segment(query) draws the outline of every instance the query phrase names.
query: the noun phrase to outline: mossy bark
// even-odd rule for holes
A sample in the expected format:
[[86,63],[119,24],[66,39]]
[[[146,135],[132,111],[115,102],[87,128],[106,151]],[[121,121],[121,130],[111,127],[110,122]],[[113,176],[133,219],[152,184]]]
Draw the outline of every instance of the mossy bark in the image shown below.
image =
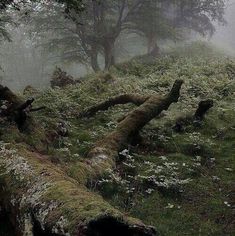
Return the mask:
[[97,112],[102,111],[108,110],[109,108],[114,106],[117,105],[131,103],[138,106],[144,103],[149,97],[150,96],[144,96],[136,94],[123,94],[118,96],[108,99],[108,100],[91,107],[82,112],[81,111],[80,117],[90,117],[94,116]]
[[127,216],[111,206],[99,195],[88,190],[85,186],[70,178],[61,170],[53,165],[46,157],[23,149],[12,150],[8,145],[1,144],[0,151],[0,201],[11,215],[11,220],[14,226],[17,230],[16,235],[67,235],[89,235],[93,236],[104,235],[126,235],[145,236],[155,235],[155,231],[151,227],[147,227],[138,220]]

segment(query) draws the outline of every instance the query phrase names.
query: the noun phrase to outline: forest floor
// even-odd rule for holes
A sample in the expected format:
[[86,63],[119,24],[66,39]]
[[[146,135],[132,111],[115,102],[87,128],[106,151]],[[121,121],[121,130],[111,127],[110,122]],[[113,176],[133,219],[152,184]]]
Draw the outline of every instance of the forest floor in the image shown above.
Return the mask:
[[[101,178],[88,183],[89,190],[98,192],[112,205],[135,217],[140,219],[145,223],[155,226],[160,235],[234,235],[235,213],[235,93],[235,60],[228,58],[208,45],[200,43],[195,44],[172,51],[151,63],[141,63],[142,58],[118,65],[107,74],[101,73],[91,75],[84,78],[81,84],[70,86],[64,89],[56,88],[41,92],[28,93],[24,97],[35,96],[37,106],[46,105],[46,109],[34,114],[36,121],[48,132],[48,146],[42,141],[42,133],[34,134],[30,136],[17,132],[12,132],[11,128],[0,135],[5,142],[13,142],[18,145],[25,146],[40,153],[47,154],[54,163],[65,169],[69,176],[76,178],[77,169],[76,162],[84,158],[95,142],[116,127],[118,119],[133,109],[135,105],[121,105],[99,113],[91,118],[79,118],[79,113],[86,108],[113,96],[125,93],[136,93],[144,95],[167,93],[176,79],[183,79],[185,82],[182,88],[180,100],[148,125],[141,131],[142,141],[138,146],[129,146],[120,152],[118,164],[116,170],[107,170],[107,174]],[[177,133],[172,129],[177,118],[194,112],[199,102],[205,99],[213,99],[215,105],[208,113],[201,124],[188,124],[183,132]],[[60,137],[55,132],[61,122],[68,131],[68,137]]]

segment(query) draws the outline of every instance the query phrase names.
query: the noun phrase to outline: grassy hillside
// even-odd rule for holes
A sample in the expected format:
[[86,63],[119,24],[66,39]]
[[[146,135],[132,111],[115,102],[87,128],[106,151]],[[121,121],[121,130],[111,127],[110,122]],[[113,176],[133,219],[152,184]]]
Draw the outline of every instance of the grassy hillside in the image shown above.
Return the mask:
[[[133,109],[133,105],[123,105],[98,113],[94,118],[84,119],[78,118],[79,112],[88,107],[112,96],[124,93],[155,94],[166,94],[176,79],[183,79],[185,83],[182,90],[180,100],[142,130],[142,143],[134,147],[130,146],[120,152],[120,160],[116,170],[107,170],[107,175],[88,184],[92,191],[97,191],[113,205],[142,220],[146,223],[155,226],[160,235],[234,235],[234,208],[235,190],[234,186],[235,154],[235,60],[228,58],[208,45],[197,43],[189,46],[172,51],[149,64],[143,63],[143,57],[117,66],[107,74],[102,73],[87,76],[81,84],[63,89],[49,89],[44,92],[35,93],[37,106],[46,105],[48,109],[34,114],[37,122],[48,132],[47,146],[42,133],[29,136],[19,133],[13,127],[9,127],[9,132],[1,133],[4,141],[28,146],[51,156],[52,161],[64,168],[70,176],[77,178],[77,161],[86,158],[87,153],[94,143],[108,132],[115,129],[118,119]],[[194,112],[199,101],[210,98],[214,100],[214,106],[209,112],[204,122],[197,124],[188,124],[183,133],[175,133],[172,128],[177,118]],[[69,133],[68,137],[58,137],[55,132],[59,122],[63,122]],[[29,93],[25,97],[33,95]]]

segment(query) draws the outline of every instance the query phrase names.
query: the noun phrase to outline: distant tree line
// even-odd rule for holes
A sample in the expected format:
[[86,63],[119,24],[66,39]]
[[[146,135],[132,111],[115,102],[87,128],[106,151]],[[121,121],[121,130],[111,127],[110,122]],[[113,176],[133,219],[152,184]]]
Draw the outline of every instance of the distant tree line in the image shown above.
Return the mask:
[[[115,52],[116,43],[121,34],[136,34],[146,39],[147,45],[147,53],[156,57],[159,53],[159,40],[175,40],[184,39],[185,35],[192,31],[196,32],[203,36],[212,35],[215,31],[214,22],[225,23],[224,14],[226,0],[114,0],[56,0],[52,1],[44,0],[23,0],[17,4],[12,0],[3,0],[0,4],[1,9],[6,8],[8,4],[18,9],[21,8],[26,17],[22,17],[24,24],[31,24],[30,31],[31,35],[39,41],[46,38],[49,39],[45,44],[51,50],[59,51],[63,60],[72,61],[84,64],[91,66],[94,71],[98,71],[104,69],[108,69],[115,64],[116,57]],[[99,58],[103,58],[104,64],[104,68],[101,67]],[[24,7],[24,4],[31,2],[31,7]]]

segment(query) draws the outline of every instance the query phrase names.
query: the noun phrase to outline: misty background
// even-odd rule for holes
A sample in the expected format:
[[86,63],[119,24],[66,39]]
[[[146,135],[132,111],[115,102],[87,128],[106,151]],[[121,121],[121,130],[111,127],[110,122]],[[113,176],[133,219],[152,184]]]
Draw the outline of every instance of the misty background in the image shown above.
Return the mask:
[[[36,23],[26,16],[22,21],[22,11],[20,18],[19,13],[10,13],[16,24],[10,24],[6,27],[11,36],[11,42],[5,41],[1,42],[0,51],[1,57],[0,61],[1,69],[0,75],[1,83],[9,87],[14,90],[23,90],[27,85],[31,85],[37,88],[43,89],[49,86],[51,77],[56,67],[60,67],[71,75],[76,79],[90,73],[94,73],[90,67],[80,63],[76,60],[72,61],[61,60],[61,58],[56,52],[56,50],[49,52],[51,47],[46,46],[49,37],[53,39],[55,32],[46,34],[39,37],[34,35],[31,27],[38,27]],[[220,24],[216,24],[216,31],[212,37],[202,37],[197,34],[193,34],[185,41],[175,41],[159,40],[159,44],[163,48],[175,47],[183,43],[188,43],[197,40],[209,41],[218,47],[222,49],[231,56],[235,55],[235,0],[230,0],[227,4],[225,14],[226,25]],[[120,34],[115,45],[116,62],[120,62],[128,60],[137,55],[142,55],[146,53],[146,41],[142,38],[134,33],[129,35]],[[67,25],[66,19],[64,19],[63,12],[61,12],[61,25]],[[103,65],[104,63],[103,58],[99,57],[99,62]],[[19,24],[19,18],[21,22]]]
[[227,5],[225,14],[225,18],[227,22],[227,25],[222,25],[224,26],[218,25],[216,27],[216,32],[212,38],[211,41],[219,47],[220,47],[225,50],[226,50],[226,52],[234,56],[235,52],[235,7],[235,0],[230,0]]

